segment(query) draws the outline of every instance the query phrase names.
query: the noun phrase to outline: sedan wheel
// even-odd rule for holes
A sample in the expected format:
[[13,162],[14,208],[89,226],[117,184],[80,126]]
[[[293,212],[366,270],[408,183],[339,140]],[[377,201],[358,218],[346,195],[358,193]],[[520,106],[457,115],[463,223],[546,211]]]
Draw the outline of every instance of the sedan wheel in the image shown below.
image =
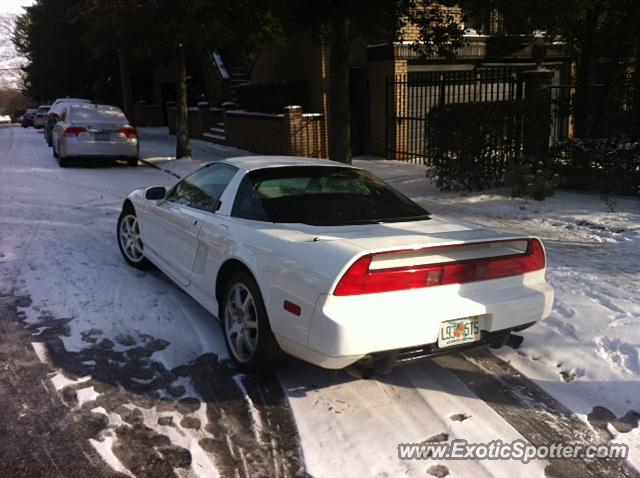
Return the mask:
[[145,269],[150,265],[143,252],[143,246],[140,234],[139,224],[136,216],[134,210],[124,210],[120,216],[118,222],[118,245],[123,256],[129,265],[141,269]]
[[253,372],[271,367],[277,363],[283,354],[272,332],[264,303],[258,287],[250,273],[243,271],[238,271],[228,280],[222,298],[220,312],[225,340],[230,357],[239,369],[246,372]]

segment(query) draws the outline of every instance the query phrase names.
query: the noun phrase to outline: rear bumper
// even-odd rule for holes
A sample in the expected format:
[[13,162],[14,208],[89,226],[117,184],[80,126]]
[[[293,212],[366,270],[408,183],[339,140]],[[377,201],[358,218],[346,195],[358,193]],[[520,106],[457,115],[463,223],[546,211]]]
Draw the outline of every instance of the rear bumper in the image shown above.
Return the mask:
[[466,352],[487,347],[498,348],[506,345],[510,338],[512,333],[523,330],[535,324],[535,321],[521,326],[491,332],[481,331],[481,337],[479,341],[461,345],[443,348],[439,348],[437,343],[428,344],[421,346],[371,354],[364,357],[356,364],[382,373],[387,372],[393,367],[416,362],[426,359],[443,355],[461,352]]
[[106,141],[102,142],[94,141],[80,141],[76,138],[65,138],[60,145],[60,152],[63,157],[137,157],[139,151],[138,140],[132,140],[117,142],[112,142]]
[[326,368],[342,368],[368,357],[385,352],[398,351],[423,350],[418,354],[451,353],[458,351],[458,347],[434,348],[437,341],[441,323],[445,321],[481,315],[480,324],[483,339],[495,337],[495,333],[521,328],[549,316],[553,300],[553,291],[544,279],[544,271],[537,271],[520,276],[460,285],[445,286],[396,292],[345,297],[323,295],[318,299],[310,324],[307,345],[293,344],[286,340],[280,345],[289,353]]

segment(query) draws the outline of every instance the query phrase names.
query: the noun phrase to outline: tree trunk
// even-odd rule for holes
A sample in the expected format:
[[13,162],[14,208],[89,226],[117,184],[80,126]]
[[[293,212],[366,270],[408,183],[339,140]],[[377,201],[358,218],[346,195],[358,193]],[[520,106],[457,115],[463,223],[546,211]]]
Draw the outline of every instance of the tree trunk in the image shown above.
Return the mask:
[[350,164],[352,159],[351,142],[351,126],[349,92],[349,58],[351,41],[350,36],[350,21],[348,16],[340,17],[336,16],[331,24],[330,43],[329,76],[328,118],[329,136],[329,159]]
[[591,68],[593,60],[594,50],[594,36],[597,25],[598,17],[599,13],[593,9],[589,9],[586,13],[584,37],[576,63],[576,85],[574,113],[575,130],[574,135],[579,138],[589,137],[589,127],[588,123],[589,109],[589,85],[591,78]]
[[[636,60],[635,71],[634,69],[632,80],[633,92],[633,102],[632,107],[633,117],[633,124],[632,133],[634,138],[640,138],[640,67],[637,60]],[[637,41],[635,48],[635,55],[636,59],[640,56],[640,41]]]
[[178,70],[177,93],[177,109],[176,140],[176,158],[191,157],[191,150],[188,132],[188,117],[187,94],[187,83],[186,60],[184,44],[181,44],[178,48],[177,56]]
[[135,126],[135,120],[133,112],[131,79],[129,66],[123,46],[119,45],[117,49],[118,61],[119,61],[120,81],[123,106],[123,109],[130,123]]

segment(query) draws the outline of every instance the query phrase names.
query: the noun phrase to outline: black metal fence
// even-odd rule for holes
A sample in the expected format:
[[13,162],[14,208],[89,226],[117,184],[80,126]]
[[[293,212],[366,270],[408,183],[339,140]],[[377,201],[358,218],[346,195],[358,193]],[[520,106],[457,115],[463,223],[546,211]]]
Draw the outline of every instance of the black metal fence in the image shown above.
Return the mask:
[[552,142],[574,137],[579,135],[583,138],[618,138],[637,137],[640,130],[640,102],[633,87],[627,86],[592,85],[588,87],[584,110],[584,131],[576,133],[576,87],[572,85],[563,85],[550,87],[552,123],[551,136]]
[[[387,79],[386,98],[387,123],[386,144],[387,157],[411,162],[424,164],[429,162],[428,123],[431,111],[435,108],[458,103],[478,103],[516,101],[524,99],[524,85],[519,68],[498,67],[459,71],[437,72],[413,72]],[[505,143],[512,144],[512,138],[505,138]]]

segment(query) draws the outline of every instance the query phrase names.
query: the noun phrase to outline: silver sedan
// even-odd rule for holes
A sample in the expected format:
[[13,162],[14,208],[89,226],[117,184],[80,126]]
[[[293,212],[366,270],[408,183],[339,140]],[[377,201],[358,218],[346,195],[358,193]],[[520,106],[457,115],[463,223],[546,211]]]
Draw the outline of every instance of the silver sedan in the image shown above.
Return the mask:
[[113,106],[92,104],[73,104],[65,107],[53,130],[52,135],[53,155],[57,157],[61,167],[67,166],[71,158],[98,158],[107,157],[126,160],[129,166],[136,166],[138,162],[139,146],[137,131],[129,124],[125,115],[119,108]]

